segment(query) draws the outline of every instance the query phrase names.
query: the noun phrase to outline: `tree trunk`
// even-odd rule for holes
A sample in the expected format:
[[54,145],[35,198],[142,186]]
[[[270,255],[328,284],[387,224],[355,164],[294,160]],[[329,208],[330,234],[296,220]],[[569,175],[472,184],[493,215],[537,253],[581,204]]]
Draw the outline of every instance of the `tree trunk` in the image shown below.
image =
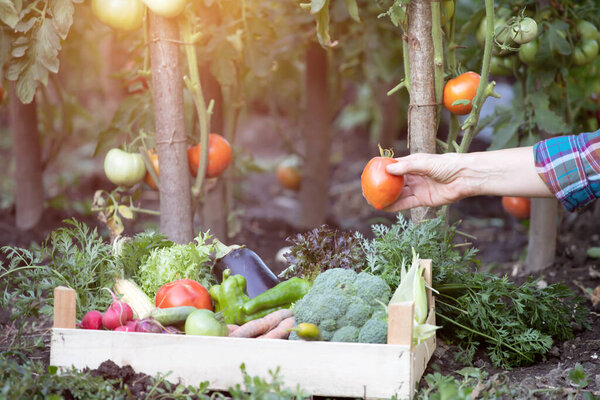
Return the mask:
[[[436,121],[436,106],[434,84],[434,70],[431,5],[430,0],[411,0],[408,10],[409,15],[408,40],[410,71],[410,103],[408,113],[408,132],[410,149],[410,153],[435,153]],[[419,207],[411,210],[411,218],[415,222],[436,216],[434,210],[428,207]]]
[[528,248],[526,262],[524,269],[525,273],[535,273],[540,271],[553,264],[555,259],[557,235],[557,221],[558,203],[556,199],[550,198],[533,198],[531,201],[531,211]]
[[177,243],[189,243],[193,238],[193,227],[190,180],[187,161],[187,143],[185,129],[182,73],[180,64],[179,33],[177,20],[162,18],[149,11],[150,41],[150,49],[152,72],[157,151],[160,168],[160,229],[169,239]]
[[33,228],[40,220],[43,212],[44,200],[44,193],[42,175],[41,148],[38,127],[36,103],[35,99],[29,104],[23,104],[16,95],[15,84],[11,82],[9,112],[10,124],[12,129],[13,143],[13,154],[15,165],[15,184],[16,190],[15,197],[16,219],[16,227],[21,230],[27,230]]
[[328,202],[329,186],[329,161],[331,144],[327,53],[318,43],[312,43],[306,52],[306,107],[303,136],[305,147],[305,154],[302,184],[299,195],[301,207],[299,226],[306,228],[316,227],[324,223],[326,219]]

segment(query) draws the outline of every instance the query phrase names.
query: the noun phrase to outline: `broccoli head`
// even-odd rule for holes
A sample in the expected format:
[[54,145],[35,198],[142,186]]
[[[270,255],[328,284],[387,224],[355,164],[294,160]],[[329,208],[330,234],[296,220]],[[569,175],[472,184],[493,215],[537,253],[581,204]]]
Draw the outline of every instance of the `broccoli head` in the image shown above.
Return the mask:
[[[323,340],[334,341],[376,343],[385,343],[387,336],[387,319],[384,311],[391,295],[391,290],[385,281],[379,277],[365,272],[357,273],[351,270],[339,268],[333,268],[318,275],[308,293],[294,305],[295,324],[309,322],[318,326]],[[299,339],[293,331],[289,339]],[[382,326],[385,326],[385,335],[382,340]]]

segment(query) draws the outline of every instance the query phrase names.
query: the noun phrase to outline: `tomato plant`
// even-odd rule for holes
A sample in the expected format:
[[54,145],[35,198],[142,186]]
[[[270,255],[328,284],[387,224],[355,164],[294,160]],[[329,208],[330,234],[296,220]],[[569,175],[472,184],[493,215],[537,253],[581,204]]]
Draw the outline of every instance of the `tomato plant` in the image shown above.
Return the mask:
[[527,17],[523,17],[518,23],[514,24],[511,28],[511,36],[512,40],[518,44],[523,44],[528,43],[536,39],[538,32],[537,23],[533,18]]
[[169,18],[178,16],[184,9],[186,5],[187,0],[142,0],[147,7],[154,13],[163,17]]
[[404,177],[390,174],[386,170],[387,165],[397,162],[391,157],[390,153],[382,151],[382,155],[372,158],[365,167],[361,175],[361,185],[363,195],[369,204],[380,210],[392,204],[401,194],[404,184]]
[[472,108],[472,101],[475,97],[480,80],[480,75],[474,72],[470,71],[449,80],[446,84],[443,91],[443,104],[452,114],[463,115],[468,114]]
[[217,336],[228,336],[228,329],[226,323],[213,312],[205,309],[194,310],[186,319],[184,331],[186,335]]
[[131,186],[141,181],[146,173],[146,169],[141,155],[136,153],[129,153],[117,148],[113,148],[107,152],[104,161],[104,171],[108,179],[113,183],[120,186]]
[[302,177],[300,169],[300,163],[298,159],[294,157],[290,157],[282,161],[277,165],[276,172],[277,179],[280,185],[286,188],[294,190],[298,190],[300,189]]
[[539,40],[534,40],[520,46],[518,53],[519,60],[527,65],[532,66],[536,64],[536,56],[538,51],[539,45]]
[[513,74],[514,62],[514,57],[510,56],[502,57],[493,55],[491,59],[490,68],[490,74],[498,76],[510,76]]
[[514,197],[506,196],[502,198],[502,205],[505,211],[519,219],[524,219],[529,218],[530,214],[530,199],[525,197]]
[[141,27],[145,11],[145,5],[139,0],[92,0],[92,10],[99,20],[112,28],[129,31],[137,30]]
[[212,302],[209,293],[206,288],[196,281],[191,279],[180,279],[166,284],[160,287],[156,294],[155,301],[155,306],[159,308],[168,308],[180,306],[192,306],[201,309],[213,310]]
[[[212,178],[220,176],[228,167],[232,160],[232,150],[228,141],[223,136],[212,133],[209,135],[208,148],[208,160],[205,177]],[[191,174],[195,177],[197,174],[201,153],[201,145],[198,144],[188,149],[188,164]]]
[[[150,149],[149,151],[148,149],[148,156],[153,167],[158,177],[159,173],[159,170],[158,155],[154,149]],[[144,180],[149,186],[155,190],[158,190],[158,187],[154,181],[151,174],[147,171]]]

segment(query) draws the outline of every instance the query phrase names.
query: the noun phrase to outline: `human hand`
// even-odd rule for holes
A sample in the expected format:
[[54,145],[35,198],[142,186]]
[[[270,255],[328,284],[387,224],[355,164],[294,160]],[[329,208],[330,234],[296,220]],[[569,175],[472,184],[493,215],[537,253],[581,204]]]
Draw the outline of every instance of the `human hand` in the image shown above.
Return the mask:
[[391,205],[384,210],[392,212],[423,206],[435,207],[452,203],[469,196],[469,191],[462,173],[464,169],[464,155],[455,153],[441,154],[416,153],[405,157],[396,158],[396,163],[390,164],[387,168],[387,172],[394,175],[404,175],[405,185],[399,198]]

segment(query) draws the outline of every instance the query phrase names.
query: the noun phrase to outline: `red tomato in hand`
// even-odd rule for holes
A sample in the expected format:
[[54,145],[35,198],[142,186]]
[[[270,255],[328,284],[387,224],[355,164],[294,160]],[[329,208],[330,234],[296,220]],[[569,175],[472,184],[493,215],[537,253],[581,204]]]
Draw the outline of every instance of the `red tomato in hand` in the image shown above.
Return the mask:
[[524,219],[529,218],[530,214],[530,199],[523,197],[512,197],[506,196],[502,198],[502,205],[505,211],[519,219]]
[[210,295],[206,288],[196,281],[189,279],[180,279],[163,285],[156,293],[155,306],[159,308],[168,308],[180,306],[192,306],[201,309],[213,310],[213,308]]
[[[466,72],[448,81],[445,86],[443,92],[443,104],[452,114],[463,115],[470,113],[472,109],[472,101],[475,97],[480,80],[480,75],[474,72]],[[454,102],[460,100],[467,100],[468,104],[453,104]]]
[[379,156],[371,159],[364,168],[361,177],[362,192],[368,203],[379,210],[392,204],[401,194],[404,184],[404,177],[390,174],[386,170],[386,166],[396,162],[393,158],[389,157]]
[[[209,135],[208,146],[208,162],[205,176],[208,178],[212,178],[220,176],[228,167],[232,160],[232,150],[228,141],[223,136],[212,133]],[[191,174],[196,177],[201,154],[201,148],[200,144],[198,144],[188,149],[188,163]]]
[[[150,149],[149,151],[148,149],[148,156],[152,164],[157,175],[158,177],[159,173],[158,155],[154,149]],[[145,174],[144,180],[149,186],[155,190],[158,190],[158,188],[152,177],[152,176],[149,171],[146,171],[146,176]]]

